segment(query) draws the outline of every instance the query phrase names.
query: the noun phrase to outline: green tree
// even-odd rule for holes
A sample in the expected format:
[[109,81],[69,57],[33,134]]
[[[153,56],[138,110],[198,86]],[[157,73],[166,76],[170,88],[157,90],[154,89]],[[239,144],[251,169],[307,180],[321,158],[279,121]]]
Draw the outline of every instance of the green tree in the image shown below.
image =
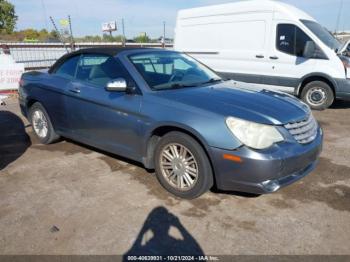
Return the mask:
[[123,38],[124,37],[120,35],[114,36],[112,36],[108,34],[103,34],[102,41],[107,42],[122,42]]
[[49,38],[49,34],[47,30],[45,29],[43,29],[38,32],[39,34],[38,38],[39,38],[40,41],[45,41]]
[[2,33],[4,32],[9,34],[13,32],[15,27],[16,23],[18,17],[16,16],[15,11],[14,5],[13,5],[6,0],[0,0],[0,32]]
[[113,40],[114,40],[112,35],[107,34],[103,34],[102,39],[102,41],[109,42],[113,42]]
[[39,33],[37,30],[29,28],[30,29],[27,29],[23,30],[23,31],[25,38],[30,39],[34,39],[38,40],[40,34]]
[[134,41],[138,43],[148,43],[150,42],[150,38],[144,33],[145,34],[142,34],[134,38]]
[[59,35],[58,35],[57,31],[53,30],[50,32],[50,38],[56,40],[58,40],[59,39]]

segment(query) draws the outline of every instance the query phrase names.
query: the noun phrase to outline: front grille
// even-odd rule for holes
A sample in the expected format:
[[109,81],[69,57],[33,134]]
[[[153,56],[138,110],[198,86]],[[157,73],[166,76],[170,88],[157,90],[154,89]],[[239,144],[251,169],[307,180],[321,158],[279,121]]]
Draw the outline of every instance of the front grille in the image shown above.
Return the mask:
[[316,138],[318,125],[312,114],[310,114],[308,118],[305,120],[297,122],[289,123],[285,125],[284,126],[297,141],[301,144],[306,144],[311,142]]

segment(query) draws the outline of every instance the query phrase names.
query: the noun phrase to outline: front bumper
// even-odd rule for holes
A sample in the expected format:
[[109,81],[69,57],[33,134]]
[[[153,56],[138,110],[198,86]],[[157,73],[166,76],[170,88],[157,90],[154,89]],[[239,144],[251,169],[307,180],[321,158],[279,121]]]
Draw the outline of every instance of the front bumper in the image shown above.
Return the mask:
[[[295,182],[308,174],[316,167],[318,159],[322,149],[323,135],[322,131],[319,127],[317,136],[314,141],[306,145],[288,142],[281,143],[266,150],[254,150],[244,146],[232,151],[215,148],[212,148],[212,157],[217,187],[222,190],[238,191],[258,194],[262,194],[274,192],[283,187]],[[236,162],[222,158],[224,154],[230,154],[241,158],[242,162]]]
[[341,100],[345,100],[350,101],[350,79],[335,79],[337,86],[336,98]]

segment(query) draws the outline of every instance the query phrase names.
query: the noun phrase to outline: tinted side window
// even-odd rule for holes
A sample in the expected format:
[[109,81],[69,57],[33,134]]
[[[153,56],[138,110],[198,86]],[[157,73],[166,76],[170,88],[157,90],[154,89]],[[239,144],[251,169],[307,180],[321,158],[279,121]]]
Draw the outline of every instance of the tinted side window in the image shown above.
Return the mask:
[[279,24],[277,27],[277,48],[279,51],[287,53],[293,55],[295,54],[295,26],[290,24]]
[[108,56],[104,55],[85,54],[87,55],[82,55],[78,65],[76,78],[83,81],[88,81],[93,80],[97,78],[106,77],[102,70],[100,70],[100,65],[105,62],[108,58]]
[[311,41],[311,40],[301,29],[296,26],[292,24],[279,24],[277,27],[277,33],[276,46],[279,51],[284,52],[291,55],[302,57],[303,55],[304,48],[307,41]]
[[300,28],[296,27],[296,55],[300,57],[302,57],[304,52],[304,47],[305,49],[306,42],[311,41],[312,41],[310,37],[301,30]]
[[78,65],[77,74],[76,78],[82,81],[86,81],[98,86],[105,87],[108,81],[121,77],[125,78],[128,82],[129,78],[125,69],[121,63],[115,58],[111,56],[94,54],[88,54],[82,56],[80,60]]
[[56,75],[59,75],[63,77],[70,78],[74,78],[75,76],[77,66],[79,59],[80,56],[75,56],[64,62],[55,72]]

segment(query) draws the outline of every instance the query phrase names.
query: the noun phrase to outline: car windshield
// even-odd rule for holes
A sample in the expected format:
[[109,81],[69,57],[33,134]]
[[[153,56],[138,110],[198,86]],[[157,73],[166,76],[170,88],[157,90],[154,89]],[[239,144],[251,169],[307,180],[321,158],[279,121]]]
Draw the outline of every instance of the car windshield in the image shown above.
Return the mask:
[[133,64],[140,73],[151,88],[151,89],[156,90],[172,89],[190,87],[199,86],[208,83],[212,83],[222,81],[220,77],[211,70],[194,59],[187,55],[181,53],[168,51],[156,51],[132,55],[129,58]]
[[341,47],[341,43],[326,29],[316,22],[308,20],[301,20],[302,23],[310,30],[325,44],[330,48],[336,51],[337,52]]

